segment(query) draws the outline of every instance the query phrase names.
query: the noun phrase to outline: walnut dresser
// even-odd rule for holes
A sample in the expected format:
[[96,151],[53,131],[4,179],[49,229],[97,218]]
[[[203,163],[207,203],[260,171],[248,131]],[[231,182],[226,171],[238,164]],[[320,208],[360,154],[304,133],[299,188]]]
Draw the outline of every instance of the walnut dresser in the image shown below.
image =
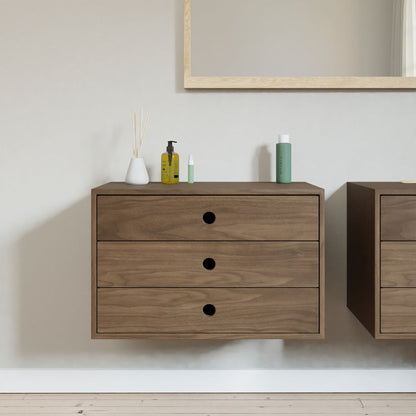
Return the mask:
[[348,307],[376,339],[416,339],[416,184],[376,182],[347,183],[348,232]]
[[92,338],[215,339],[270,338],[312,339],[324,338],[324,190],[306,183],[279,184],[273,183],[228,183],[219,182],[169,185],[158,183],[138,186],[112,182],[92,190]]

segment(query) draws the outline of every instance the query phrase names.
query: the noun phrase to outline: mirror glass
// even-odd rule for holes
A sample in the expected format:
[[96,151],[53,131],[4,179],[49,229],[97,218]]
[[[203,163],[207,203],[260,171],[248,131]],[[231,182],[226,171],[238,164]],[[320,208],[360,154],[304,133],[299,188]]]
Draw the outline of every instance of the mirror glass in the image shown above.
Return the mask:
[[191,34],[192,76],[217,77],[363,77],[416,76],[416,0],[192,0],[191,18],[192,22]]

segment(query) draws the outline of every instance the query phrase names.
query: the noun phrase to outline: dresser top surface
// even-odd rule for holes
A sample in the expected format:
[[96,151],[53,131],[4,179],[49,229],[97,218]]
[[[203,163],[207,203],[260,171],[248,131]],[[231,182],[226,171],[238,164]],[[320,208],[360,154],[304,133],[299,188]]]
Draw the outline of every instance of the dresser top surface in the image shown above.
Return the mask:
[[382,194],[394,194],[411,195],[416,194],[416,183],[387,182],[349,182],[348,184],[360,186],[369,189],[373,190],[377,193]]
[[93,194],[100,195],[137,195],[237,195],[317,195],[323,195],[324,191],[323,189],[305,182],[295,182],[288,184],[282,184],[271,182],[197,182],[193,184],[182,182],[171,185],[164,184],[160,182],[152,182],[146,185],[130,185],[123,182],[111,182],[91,190]]

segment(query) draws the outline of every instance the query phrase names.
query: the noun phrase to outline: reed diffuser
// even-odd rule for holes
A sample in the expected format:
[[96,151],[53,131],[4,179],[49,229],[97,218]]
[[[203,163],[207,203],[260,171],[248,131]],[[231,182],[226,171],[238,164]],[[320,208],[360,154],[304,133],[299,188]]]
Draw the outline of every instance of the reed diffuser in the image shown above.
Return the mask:
[[[129,184],[144,185],[149,183],[149,178],[142,154],[142,148],[144,136],[147,128],[149,117],[149,113],[143,114],[143,108],[140,111],[140,124],[138,127],[137,113],[136,110],[132,110],[132,154],[126,176],[125,182]],[[138,128],[139,126],[139,137],[138,134]]]

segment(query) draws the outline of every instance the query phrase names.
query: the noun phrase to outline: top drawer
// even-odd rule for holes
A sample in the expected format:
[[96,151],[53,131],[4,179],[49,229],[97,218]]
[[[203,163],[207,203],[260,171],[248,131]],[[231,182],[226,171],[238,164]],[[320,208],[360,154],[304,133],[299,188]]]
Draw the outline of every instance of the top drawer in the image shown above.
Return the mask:
[[410,195],[411,196],[392,195],[390,196],[381,196],[381,240],[416,240],[416,196]]
[[151,196],[128,196],[97,196],[97,240],[319,240],[319,196]]

